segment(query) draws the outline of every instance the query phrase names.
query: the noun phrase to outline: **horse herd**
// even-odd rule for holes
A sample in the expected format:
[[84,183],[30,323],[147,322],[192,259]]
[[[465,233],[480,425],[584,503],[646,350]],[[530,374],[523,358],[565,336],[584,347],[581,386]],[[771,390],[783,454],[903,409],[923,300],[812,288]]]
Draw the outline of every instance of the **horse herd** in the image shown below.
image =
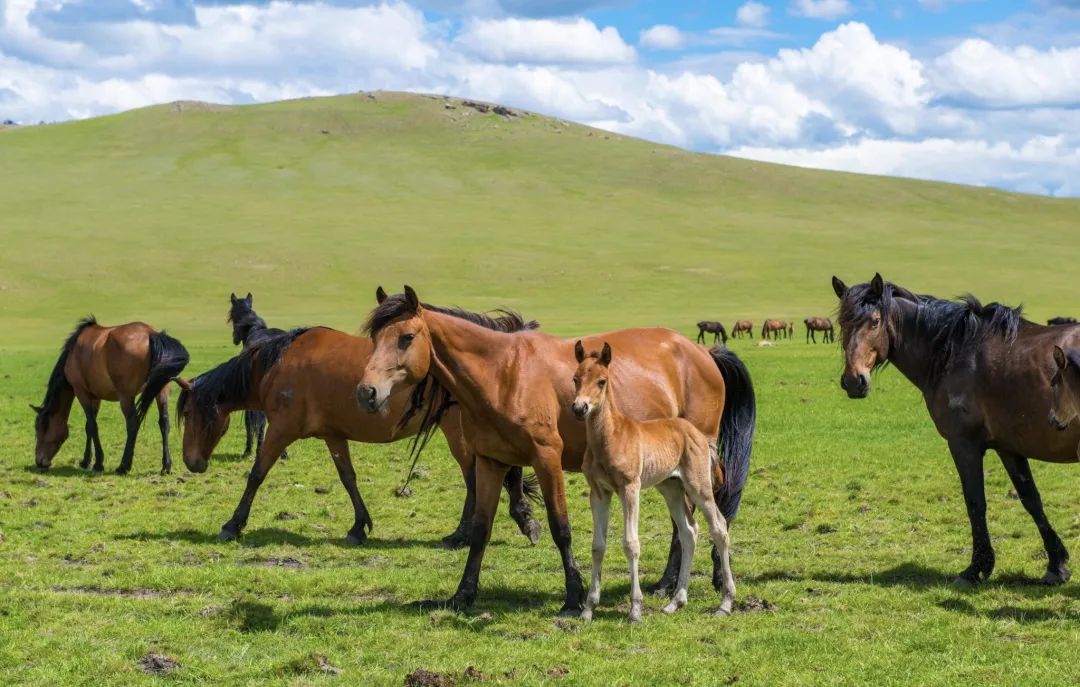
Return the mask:
[[[666,571],[647,591],[672,594],[666,613],[684,606],[696,536],[694,509],[704,513],[712,542],[713,587],[723,595],[717,615],[731,613],[736,591],[729,560],[729,525],[736,518],[748,473],[758,407],[749,371],[737,355],[722,345],[707,349],[666,328],[627,329],[573,339],[556,338],[510,310],[489,315],[426,304],[407,285],[402,294],[388,295],[380,287],[362,337],[323,327],[273,330],[254,312],[252,296],[231,296],[229,318],[240,354],[191,379],[180,376],[189,358],[179,341],[140,322],[105,328],[91,317],[80,321],[63,346],[36,414],[36,466],[47,470],[68,435],[68,416],[76,398],[85,413],[86,442],[81,467],[104,470],[96,419],[101,400],[118,401],[126,421],[127,441],[117,473],[130,471],[137,432],[151,405],[157,404],[162,440],[162,472],[170,471],[168,383],[178,383],[177,416],[183,430],[183,460],[191,472],[204,472],[235,411],[244,411],[248,453],[257,453],[240,502],[219,533],[223,541],[241,536],[254,498],[271,468],[297,438],[323,439],[353,506],[354,519],[346,541],[363,545],[373,525],[357,486],[348,442],[384,443],[411,437],[410,454],[415,460],[435,431],[442,431],[461,470],[467,492],[457,528],[442,540],[446,547],[469,546],[464,573],[448,607],[470,607],[478,592],[480,571],[501,491],[508,490],[511,518],[534,544],[542,533],[529,501],[543,497],[549,530],[562,559],[566,594],[561,613],[589,618],[598,602],[611,496],[618,493],[624,516],[624,548],[631,570],[631,622],[641,619],[643,593],[638,581],[638,503],[641,488],[655,487],[663,494],[673,520]],[[872,372],[889,362],[921,390],[937,430],[946,439],[961,481],[973,541],[971,562],[955,582],[972,585],[991,574],[995,558],[985,520],[984,452],[996,451],[1042,537],[1048,561],[1043,583],[1061,583],[1069,579],[1068,552],[1046,517],[1027,461],[1077,462],[1080,451],[1080,325],[1042,326],[1023,320],[1019,310],[969,297],[954,301],[916,294],[877,276],[850,288],[834,276],[844,363],[840,385],[852,399],[869,395]],[[589,484],[594,526],[592,582],[587,594],[572,551],[563,471],[583,471]],[[808,317],[807,329],[833,335],[830,320]],[[698,341],[708,332],[727,338],[720,322],[701,322]],[[791,336],[792,324],[770,319],[762,334],[783,329]],[[738,322],[732,333],[752,331],[751,322]]]
[[[806,343],[817,343],[815,332],[822,332],[822,343],[835,343],[835,336],[833,323],[829,318],[817,317],[810,317],[803,320],[806,331]],[[761,340],[775,340],[781,338],[794,338],[794,322],[775,319],[766,319],[763,324],[761,331]],[[726,344],[728,340],[728,334],[723,324],[718,321],[703,320],[697,323],[698,330],[697,343],[705,344],[705,334],[710,333],[714,335],[713,344],[721,343]],[[750,320],[741,320],[734,323],[732,330],[732,338],[738,338],[742,335],[752,336],[754,323]]]

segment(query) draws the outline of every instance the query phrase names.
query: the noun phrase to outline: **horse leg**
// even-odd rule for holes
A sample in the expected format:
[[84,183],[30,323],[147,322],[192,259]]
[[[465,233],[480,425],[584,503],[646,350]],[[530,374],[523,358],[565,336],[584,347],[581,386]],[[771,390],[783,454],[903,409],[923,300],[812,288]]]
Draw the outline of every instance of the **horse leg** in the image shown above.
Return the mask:
[[511,517],[517,524],[521,533],[527,537],[534,546],[539,542],[542,531],[541,525],[533,516],[532,509],[525,492],[524,469],[518,465],[510,468],[505,479],[505,487],[509,497],[509,509]]
[[218,537],[219,541],[230,541],[239,537],[247,523],[252,503],[259,487],[285,447],[290,443],[291,439],[270,428],[262,448],[257,454],[255,461],[249,473],[246,487],[243,495],[231,518],[223,526]]
[[696,541],[696,527],[686,506],[683,486],[678,479],[673,478],[664,481],[657,485],[657,490],[661,492],[667,504],[672,520],[676,523],[682,554],[677,584],[671,600],[662,611],[668,615],[684,607],[687,601],[687,593]]
[[352,463],[347,439],[342,438],[335,438],[325,440],[341,481],[350,498],[354,511],[354,525],[346,536],[345,543],[353,545],[363,545],[366,541],[368,532],[373,531],[373,523],[356,485],[356,476]]
[[459,456],[456,452],[452,451],[459,464],[466,487],[466,495],[458,525],[452,533],[442,538],[439,546],[449,549],[461,548],[469,543],[469,536],[472,519],[475,509],[476,489],[475,466],[475,460],[471,453],[463,453]]
[[455,610],[463,610],[471,606],[477,594],[480,568],[489,538],[502,486],[508,466],[478,454],[475,458],[474,466],[476,485],[476,493],[475,508],[473,512],[469,554],[463,574],[456,591],[446,605]]
[[1039,492],[1032,476],[1028,459],[1018,454],[997,450],[1006,470],[1023,505],[1034,521],[1041,535],[1048,558],[1047,570],[1041,581],[1045,584],[1062,584],[1071,577],[1067,564],[1070,554],[1046,517]]
[[984,448],[976,443],[965,439],[949,440],[949,447],[960,478],[971,529],[972,541],[972,553],[971,564],[956,579],[954,583],[959,586],[973,586],[983,579],[989,578],[995,564],[995,558],[987,527],[983,468]]
[[138,418],[136,412],[135,403],[133,397],[120,398],[121,409],[125,419],[126,431],[127,435],[124,450],[121,461],[116,470],[116,474],[121,475],[126,474],[131,470],[134,451],[139,428]]
[[630,574],[631,609],[628,618],[630,623],[640,622],[643,610],[643,597],[639,582],[638,567],[640,552],[640,545],[638,531],[640,485],[635,482],[627,485],[622,490],[621,497],[624,519],[624,550],[629,564]]
[[253,446],[255,442],[255,436],[257,432],[257,421],[254,415],[255,411],[245,410],[243,413],[244,417],[245,433],[245,446],[243,454],[244,459],[248,457],[252,454]]
[[666,596],[674,592],[681,563],[682,550],[680,543],[678,526],[673,519],[672,524],[672,533],[667,562],[663,573],[658,581],[645,587],[646,593],[657,596]]
[[170,474],[172,463],[169,446],[169,440],[170,424],[168,408],[168,392],[163,390],[156,399],[159,415],[159,428],[162,440],[162,468],[161,475]]
[[612,493],[595,488],[590,488],[590,503],[593,521],[592,567],[590,588],[580,618],[587,621],[592,620],[594,607],[599,603],[601,590],[601,578],[603,561],[606,553],[606,544],[608,531]]
[[704,345],[704,330],[699,328],[699,332],[696,339],[697,343]]
[[92,449],[96,450],[97,460],[95,464],[95,470],[100,471],[102,467],[103,457],[98,436],[97,417],[100,401],[95,399],[81,404],[86,417],[85,431],[86,435],[86,444],[83,458],[79,465],[85,470],[91,466]]

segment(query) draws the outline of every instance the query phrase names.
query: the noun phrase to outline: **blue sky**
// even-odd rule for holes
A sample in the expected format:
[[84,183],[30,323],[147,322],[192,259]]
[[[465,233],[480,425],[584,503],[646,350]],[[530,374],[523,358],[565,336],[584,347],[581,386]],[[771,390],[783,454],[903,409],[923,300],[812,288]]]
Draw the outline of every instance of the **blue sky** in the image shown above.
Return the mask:
[[240,103],[383,88],[444,93],[492,100],[690,149],[815,167],[956,181],[1052,195],[1080,196],[1080,0],[742,0],[637,1],[633,0],[420,0],[298,2],[245,0],[0,0],[0,118],[29,123],[87,117],[179,98]]

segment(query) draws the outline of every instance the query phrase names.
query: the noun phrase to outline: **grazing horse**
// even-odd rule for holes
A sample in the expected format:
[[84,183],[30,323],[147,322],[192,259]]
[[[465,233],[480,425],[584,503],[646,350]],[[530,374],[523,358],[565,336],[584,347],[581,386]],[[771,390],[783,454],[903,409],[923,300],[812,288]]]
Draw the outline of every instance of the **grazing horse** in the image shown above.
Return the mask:
[[[371,313],[366,326],[376,348],[356,390],[357,402],[370,413],[380,412],[399,390],[431,375],[460,404],[468,443],[476,454],[477,499],[468,559],[459,587],[447,605],[458,610],[470,606],[477,595],[479,574],[502,479],[509,466],[532,466],[536,472],[547,509],[549,528],[562,560],[567,595],[561,613],[578,616],[584,601],[584,588],[572,551],[563,470],[580,471],[586,446],[585,427],[572,416],[574,342],[536,331],[500,332],[477,325],[466,311],[423,305],[409,286],[404,293],[387,298]],[[597,347],[606,340],[621,351],[610,372],[628,401],[622,411],[636,420],[684,417],[713,441],[720,435],[722,464],[717,466],[715,500],[729,523],[735,517],[747,474],[757,409],[749,373],[736,355],[721,346],[710,351],[669,329],[627,329],[583,339],[585,345]],[[677,535],[673,534],[668,568],[661,582],[664,589],[673,583],[680,565]],[[714,587],[723,587],[718,556],[714,550]]]
[[803,320],[807,331],[807,343],[816,343],[815,332],[819,331],[823,333],[823,343],[831,343],[835,341],[835,337],[834,326],[830,318],[811,317]]
[[[269,424],[265,441],[259,449],[241,503],[219,534],[221,540],[236,539],[245,527],[256,492],[277,458],[298,438],[317,437],[325,442],[354,508],[354,524],[345,539],[350,544],[363,544],[373,524],[357,487],[348,442],[385,443],[414,436],[413,450],[421,450],[435,428],[441,426],[465,479],[468,495],[457,530],[443,539],[443,546],[452,548],[464,545],[472,515],[475,492],[471,454],[464,445],[457,408],[447,408],[445,395],[428,382],[402,390],[392,399],[392,413],[374,416],[361,412],[354,403],[355,385],[371,355],[372,340],[321,327],[295,330],[252,344],[239,355],[192,380],[177,379],[183,389],[177,401],[178,418],[184,426],[183,459],[191,472],[204,472],[215,447],[229,426],[229,414],[240,409],[260,410],[268,414]],[[524,534],[536,544],[541,532],[525,496],[536,496],[536,484],[524,480],[520,470],[506,475],[512,515]],[[501,318],[491,325],[512,329],[537,326],[517,319]]]
[[768,339],[771,337],[774,340],[784,336],[786,339],[788,326],[785,321],[773,319],[767,319],[764,323],[761,332],[761,339]]
[[752,321],[748,320],[740,320],[735,323],[732,329],[732,338],[739,338],[739,334],[745,334],[748,336],[752,337],[753,325]]
[[[286,333],[281,329],[268,327],[266,323],[253,309],[253,296],[249,291],[245,297],[239,299],[234,292],[230,294],[230,310],[226,320],[233,325],[233,345],[241,345],[245,348],[272,337]],[[244,415],[246,441],[243,457],[251,456],[253,448],[261,447],[264,437],[267,419],[263,412],[252,410],[245,410]]]
[[1047,320],[1047,325],[1050,326],[1069,325],[1078,323],[1078,319],[1071,317],[1058,316]]
[[[1055,345],[1053,354],[1057,370],[1051,379],[1052,399],[1051,408],[1048,420],[1053,427],[1062,431],[1066,430],[1070,424],[1080,416],[1080,349],[1070,348],[1066,351]],[[1080,460],[1080,443],[1077,447],[1077,456]]]
[[93,471],[104,471],[104,455],[98,432],[97,417],[101,400],[119,401],[126,425],[127,439],[117,474],[126,474],[131,468],[138,431],[151,405],[157,402],[162,440],[162,475],[172,470],[169,448],[168,381],[183,370],[189,359],[188,353],[179,341],[140,322],[108,327],[99,325],[91,315],[79,322],[64,344],[49,379],[42,406],[30,406],[36,413],[36,439],[35,462],[39,469],[47,469],[69,434],[68,419],[73,401],[78,400],[85,414],[86,443],[80,467],[90,468],[92,446],[95,455]]
[[994,303],[984,306],[971,295],[956,302],[915,294],[876,275],[870,282],[849,287],[833,276],[833,289],[840,300],[839,317],[845,363],[840,385],[851,398],[865,398],[870,391],[870,372],[889,362],[920,390],[939,434],[947,441],[960,479],[972,534],[972,562],[956,579],[957,584],[970,586],[990,576],[996,562],[986,522],[983,462],[986,450],[996,450],[1023,505],[1039,529],[1049,562],[1042,582],[1055,585],[1069,579],[1068,552],[1046,517],[1029,465],[1030,458],[1053,462],[1076,462],[1080,426],[1057,433],[1041,419],[1049,416],[1052,397],[1049,372],[1056,368],[1052,353],[1055,345],[1063,348],[1080,346],[1080,328],[1046,327],[1023,320],[1019,310]]
[[735,584],[730,570],[728,528],[715,503],[713,475],[718,458],[710,439],[686,419],[678,417],[636,421],[622,414],[617,406],[626,399],[616,399],[618,391],[610,373],[612,349],[605,341],[601,353],[586,355],[582,342],[575,343],[575,355],[578,365],[573,377],[576,394],[572,407],[574,415],[585,422],[587,445],[581,468],[590,486],[590,504],[594,521],[592,579],[582,618],[591,621],[594,607],[599,603],[601,572],[605,552],[612,494],[618,493],[624,514],[624,548],[630,566],[631,586],[630,623],[640,622],[643,600],[638,575],[639,542],[638,531],[640,490],[654,486],[665,498],[672,520],[676,523],[682,552],[681,565],[675,591],[664,612],[672,614],[685,605],[697,532],[692,511],[686,505],[687,498],[704,513],[712,541],[722,562],[723,598],[718,615],[730,615],[735,597]]
[[696,324],[699,330],[697,342],[703,345],[705,344],[705,333],[714,333],[714,346],[719,339],[723,344],[727,344],[728,336],[726,330],[722,323],[715,321],[702,321]]

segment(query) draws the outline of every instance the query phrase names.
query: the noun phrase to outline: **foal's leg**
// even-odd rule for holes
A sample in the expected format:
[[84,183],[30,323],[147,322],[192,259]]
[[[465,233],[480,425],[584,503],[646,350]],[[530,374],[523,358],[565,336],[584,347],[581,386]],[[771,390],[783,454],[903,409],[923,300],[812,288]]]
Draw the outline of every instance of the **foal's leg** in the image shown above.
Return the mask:
[[591,585],[580,617],[587,621],[592,619],[594,608],[600,601],[602,564],[606,553],[606,545],[609,521],[612,493],[591,487],[590,492],[590,503],[593,520],[592,569]]
[[287,436],[271,427],[267,434],[267,438],[254,463],[249,473],[246,487],[243,495],[232,517],[224,524],[218,537],[219,541],[230,541],[239,537],[247,522],[253,500],[261,484],[269,471],[276,462],[283,449],[292,441],[293,437]]
[[1030,470],[1028,459],[1023,456],[1005,451],[997,450],[1005,468],[1008,473],[1024,507],[1033,519],[1042,537],[1048,558],[1048,568],[1041,581],[1045,584],[1062,584],[1070,578],[1070,572],[1066,564],[1069,559],[1069,554],[1065,546],[1049,522],[1044,511],[1040,495]]
[[629,563],[631,582],[631,609],[628,619],[630,623],[640,622],[643,610],[643,597],[639,582],[638,567],[640,552],[640,545],[638,531],[640,484],[636,483],[630,483],[623,488],[621,496],[624,518],[624,550]]
[[352,463],[347,439],[341,438],[334,438],[325,440],[342,483],[351,500],[354,510],[354,524],[348,533],[345,540],[347,544],[360,545],[366,543],[367,533],[373,530],[373,523],[356,485],[356,476]]
[[657,485],[657,490],[661,492],[666,502],[672,519],[677,524],[682,554],[681,564],[677,584],[670,603],[663,609],[664,613],[671,614],[686,605],[687,593],[697,534],[692,514],[688,512],[685,502],[683,485],[680,480],[672,478],[664,481]]
[[139,429],[139,425],[133,396],[120,399],[121,410],[125,418],[127,436],[124,450],[121,461],[116,470],[116,474],[122,475],[127,473],[131,470],[135,445]]
[[961,438],[949,440],[949,447],[960,478],[972,535],[972,554],[970,566],[961,573],[953,583],[960,586],[971,586],[990,576],[995,564],[995,557],[988,531],[986,519],[986,505],[984,485],[983,462],[985,448],[976,442]]
[[159,428],[162,440],[162,475],[171,473],[172,462],[170,453],[169,442],[170,422],[168,408],[168,392],[163,390],[156,399],[159,415]]

